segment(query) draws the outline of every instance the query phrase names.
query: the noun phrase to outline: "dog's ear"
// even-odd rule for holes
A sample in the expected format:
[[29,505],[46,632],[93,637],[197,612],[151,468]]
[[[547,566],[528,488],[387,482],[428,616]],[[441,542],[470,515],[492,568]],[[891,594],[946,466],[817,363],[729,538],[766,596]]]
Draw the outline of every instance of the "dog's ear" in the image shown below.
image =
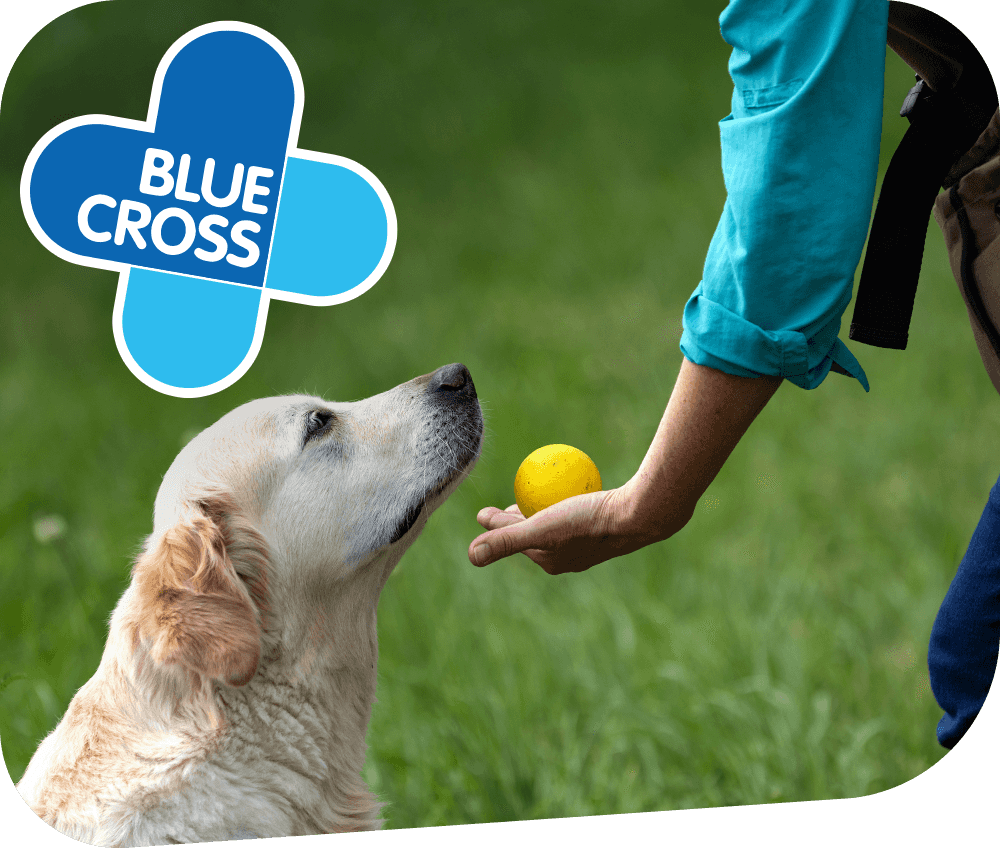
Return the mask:
[[192,672],[237,686],[245,685],[253,676],[259,663],[261,650],[261,612],[250,595],[257,596],[264,575],[251,576],[250,591],[233,566],[231,549],[247,549],[246,542],[234,544],[218,507],[200,503],[189,511],[186,517],[150,543],[134,565],[133,574],[138,610],[138,637],[149,639],[151,659],[159,664],[178,665]]

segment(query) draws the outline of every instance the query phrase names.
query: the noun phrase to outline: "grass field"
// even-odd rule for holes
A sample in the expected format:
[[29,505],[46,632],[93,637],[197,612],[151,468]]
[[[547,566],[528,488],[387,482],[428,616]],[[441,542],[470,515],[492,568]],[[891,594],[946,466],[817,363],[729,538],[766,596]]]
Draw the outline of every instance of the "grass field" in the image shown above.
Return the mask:
[[[1000,405],[980,363],[936,226],[932,225],[908,352],[887,352],[853,344],[873,391],[834,374],[815,392],[784,385],[707,493],[690,525],[674,539],[578,575],[550,578],[521,556],[479,571],[465,557],[479,507],[511,503],[514,471],[527,452],[549,442],[573,443],[595,458],[607,487],[627,481],[645,453],[679,368],[680,321],[724,201],[716,122],[729,111],[728,49],[717,33],[722,2],[520,3],[133,3],[120,0],[68,14],[37,36],[13,70],[0,113],[0,197],[3,312],[0,316],[0,732],[6,766],[16,782],[34,749],[99,662],[108,614],[126,584],[132,556],[151,527],[152,500],[164,470],[191,434],[251,397],[306,390],[346,401],[367,396],[457,359],[472,371],[488,421],[484,455],[469,480],[439,512],[388,583],[379,608],[380,667],[366,778],[386,801],[390,828],[858,796],[897,786],[943,756],[933,733],[940,714],[929,688],[925,656],[931,624],[998,471],[994,453]],[[300,145],[361,161],[386,185],[398,214],[399,240],[391,267],[370,293],[329,309],[273,302],[261,353],[245,377],[218,395],[196,400],[170,399],[142,386],[121,362],[111,332],[115,275],[66,264],[37,243],[20,214],[16,183],[31,144],[58,122],[85,112],[144,118],[156,63],[175,38],[202,22],[234,18],[265,27],[285,43],[302,69],[306,98]],[[889,64],[883,154],[891,151],[906,125],[894,115],[912,77],[895,58]]]

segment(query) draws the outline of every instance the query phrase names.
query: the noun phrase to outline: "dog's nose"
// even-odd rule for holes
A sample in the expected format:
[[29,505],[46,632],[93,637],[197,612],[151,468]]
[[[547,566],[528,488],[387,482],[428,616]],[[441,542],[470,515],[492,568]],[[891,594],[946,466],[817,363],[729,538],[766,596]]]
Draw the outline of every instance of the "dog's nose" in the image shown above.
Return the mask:
[[430,377],[428,384],[428,391],[439,393],[452,393],[463,396],[468,395],[475,396],[475,388],[469,371],[462,363],[453,363],[439,368]]

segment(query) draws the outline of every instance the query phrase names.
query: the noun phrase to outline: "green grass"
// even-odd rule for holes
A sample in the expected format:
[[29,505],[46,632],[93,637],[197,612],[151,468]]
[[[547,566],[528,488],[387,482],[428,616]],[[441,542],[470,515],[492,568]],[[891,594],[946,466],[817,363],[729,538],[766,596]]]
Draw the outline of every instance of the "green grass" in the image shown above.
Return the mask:
[[[0,736],[13,779],[99,662],[108,614],[126,584],[131,558],[151,526],[152,500],[161,476],[187,436],[248,398],[304,390],[343,400],[364,397],[454,360],[471,368],[488,419],[485,453],[470,479],[438,513],[388,584],[379,608],[380,668],[366,777],[388,804],[388,826],[403,827],[857,796],[899,785],[940,759],[925,654],[931,624],[997,473],[993,456],[1000,405],[981,367],[937,229],[932,225],[907,353],[853,347],[871,379],[872,393],[835,374],[813,393],[782,386],[676,539],[582,573],[552,579],[521,556],[479,571],[465,557],[480,506],[510,504],[514,471],[528,451],[552,441],[574,444],[595,458],[607,487],[623,483],[641,462],[679,369],[680,311],[694,286],[724,198],[715,122],[728,111],[727,49],[718,36],[717,9],[663,2],[510,4],[265,3],[137,4],[120,0],[68,14],[38,35],[14,68],[0,115],[0,255],[4,260],[0,352]],[[143,118],[156,61],[175,38],[200,23],[229,17],[257,23],[285,42],[303,70],[306,100],[300,145],[353,158],[372,170],[390,191],[400,224],[396,255],[382,281],[357,301],[325,309],[273,302],[259,359],[235,386],[207,399],[174,400],[141,386],[120,360],[110,329],[116,276],[67,264],[46,252],[26,228],[16,197],[20,168],[33,142],[57,122],[86,111]],[[884,154],[891,150],[906,124],[893,116],[910,79],[900,62],[890,62]],[[67,533],[42,544],[32,526],[48,515],[64,518]]]

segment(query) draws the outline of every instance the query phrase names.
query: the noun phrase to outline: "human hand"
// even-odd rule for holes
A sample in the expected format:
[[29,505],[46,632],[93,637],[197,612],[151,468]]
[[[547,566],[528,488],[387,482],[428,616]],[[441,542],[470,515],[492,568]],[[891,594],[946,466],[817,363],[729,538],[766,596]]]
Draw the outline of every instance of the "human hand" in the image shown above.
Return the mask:
[[488,531],[473,540],[469,548],[469,559],[475,566],[484,566],[520,551],[551,575],[569,572],[580,572],[611,558],[634,551],[662,537],[652,536],[639,528],[632,520],[633,514],[629,489],[625,487],[613,490],[594,492],[571,497],[542,510],[526,519],[515,504],[502,511],[494,506],[481,509],[476,520]]
[[476,519],[488,531],[472,540],[468,553],[471,563],[480,567],[521,551],[550,574],[583,571],[598,563],[668,538],[683,528],[693,515],[697,503],[741,437],[783,381],[781,377],[744,378],[693,363],[685,358],[669,401],[650,448],[634,477],[617,489],[584,494],[561,501],[525,519],[514,504],[502,512],[494,506],[482,509]]

